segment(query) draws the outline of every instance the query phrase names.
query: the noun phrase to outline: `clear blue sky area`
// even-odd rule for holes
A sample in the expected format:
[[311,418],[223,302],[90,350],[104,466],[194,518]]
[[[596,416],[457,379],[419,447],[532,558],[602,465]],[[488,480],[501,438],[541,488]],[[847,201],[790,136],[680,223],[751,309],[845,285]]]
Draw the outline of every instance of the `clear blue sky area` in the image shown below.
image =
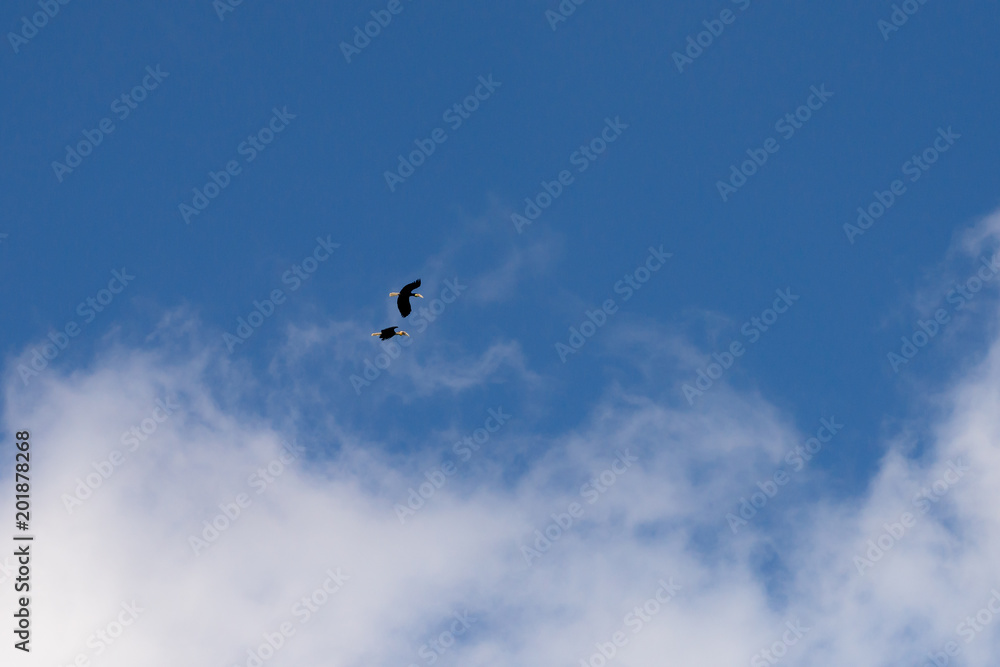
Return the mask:
[[[141,347],[164,311],[184,305],[200,319],[205,346],[266,376],[289,329],[353,322],[360,336],[397,323],[386,294],[421,276],[429,303],[456,278],[469,288],[403,352],[418,356],[433,344],[473,359],[496,343],[514,342],[537,381],[532,390],[497,380],[469,392],[440,391],[417,397],[353,387],[381,343],[345,359],[334,350],[310,350],[300,371],[346,408],[339,417],[377,437],[393,434],[404,452],[412,435],[478,419],[488,404],[532,412],[541,431],[573,428],[613,381],[679,407],[696,409],[716,388],[689,403],[682,389],[736,340],[746,349],[719,382],[758,392],[790,413],[803,433],[831,414],[846,425],[842,445],[822,461],[850,490],[863,483],[881,452],[871,446],[888,421],[911,415],[913,383],[945,381],[983,348],[986,333],[969,333],[967,344],[930,346],[896,373],[887,358],[925,313],[908,307],[910,293],[925,288],[944,299],[949,285],[926,282],[957,232],[998,206],[997,5],[989,3],[910,2],[913,15],[896,14],[889,2],[585,2],[564,18],[555,2],[528,0],[490,5],[403,0],[386,3],[134,2],[116,6],[71,1],[31,30],[41,3],[18,0],[4,5],[0,141],[3,205],[0,277],[7,288],[0,304],[8,373],[50,334],[75,321],[82,331],[50,365],[63,374],[88,365],[113,339]],[[277,288],[287,300],[231,354],[223,337]],[[561,359],[557,347],[609,298],[616,310],[586,345]],[[101,312],[79,304],[99,298],[116,271],[135,275]],[[766,331],[751,322],[776,303],[778,289],[797,297]],[[639,267],[656,265],[647,282],[633,291],[622,281]],[[861,207],[875,211],[888,208],[864,230],[850,232]],[[655,353],[656,342],[683,341],[692,357]],[[531,224],[528,198],[547,205]],[[651,247],[672,256],[646,264]]]

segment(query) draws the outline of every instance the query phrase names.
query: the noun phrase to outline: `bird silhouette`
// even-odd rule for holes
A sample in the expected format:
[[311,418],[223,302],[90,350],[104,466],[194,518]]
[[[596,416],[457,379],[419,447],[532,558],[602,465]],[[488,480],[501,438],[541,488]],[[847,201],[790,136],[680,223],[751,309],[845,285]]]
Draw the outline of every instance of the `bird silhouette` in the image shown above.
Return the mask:
[[383,329],[379,332],[372,333],[371,336],[379,336],[381,341],[390,339],[394,336],[409,336],[409,334],[404,331],[394,331],[399,327],[394,326]]
[[419,278],[417,280],[404,286],[400,292],[392,292],[388,296],[397,296],[397,306],[400,313],[405,319],[412,311],[412,309],[409,301],[410,297],[416,297],[423,298],[423,296],[412,291],[420,287],[421,282]]

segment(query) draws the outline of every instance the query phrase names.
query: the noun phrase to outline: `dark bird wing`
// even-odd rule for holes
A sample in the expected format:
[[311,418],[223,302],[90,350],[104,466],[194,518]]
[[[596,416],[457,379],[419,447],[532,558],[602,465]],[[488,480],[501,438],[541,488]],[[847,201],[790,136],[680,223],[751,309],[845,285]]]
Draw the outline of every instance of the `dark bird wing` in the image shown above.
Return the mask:
[[417,280],[404,286],[401,292],[401,296],[404,295],[408,297],[413,293],[415,289],[419,288],[421,284],[421,280],[417,278]]

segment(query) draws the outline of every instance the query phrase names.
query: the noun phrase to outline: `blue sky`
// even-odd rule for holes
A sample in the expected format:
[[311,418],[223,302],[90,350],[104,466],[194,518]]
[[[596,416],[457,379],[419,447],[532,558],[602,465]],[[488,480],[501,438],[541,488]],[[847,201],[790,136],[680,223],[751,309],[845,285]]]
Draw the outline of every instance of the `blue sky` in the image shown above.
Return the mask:
[[[579,477],[576,465],[606,466],[631,437],[658,457],[679,456],[683,480],[650,462],[634,500],[657,508],[673,482],[691,488],[692,514],[630,518],[631,538],[718,562],[741,557],[770,610],[816,602],[796,582],[809,570],[801,559],[824,551],[794,528],[799,512],[831,513],[841,525],[868,515],[896,467],[929,472],[954,442],[945,435],[990,361],[997,337],[995,284],[966,299],[952,296],[995,250],[998,171],[996,8],[987,4],[908,3],[850,2],[816,6],[751,0],[617,5],[529,0],[492,7],[376,2],[331,7],[245,2],[222,13],[209,0],[106,8],[70,1],[34,32],[23,26],[41,5],[21,0],[3,8],[0,182],[4,193],[0,270],[4,283],[4,431],[13,434],[29,416],[46,422],[27,426],[53,440],[83,428],[82,471],[116,443],[119,426],[140,423],[155,396],[176,395],[185,408],[158,437],[200,443],[223,464],[241,460],[239,438],[295,440],[303,447],[295,473],[316,497],[381,508],[380,520],[395,521],[392,504],[432,468],[457,458],[450,444],[475,431],[498,405],[516,415],[454,479],[454,511],[467,501],[490,516],[491,501],[545,513]],[[725,512],[832,415],[845,426],[788,488],[754,524],[756,546],[734,547]],[[430,576],[443,590],[455,586],[482,604],[479,643],[513,633],[510,600],[488,609],[489,594]],[[216,504],[208,491],[229,483],[195,453],[170,458],[181,489],[185,462],[200,470],[207,506],[192,501],[192,518]],[[400,618],[413,647],[355,655],[369,664],[422,663],[417,648],[429,631]],[[81,524],[61,507],[62,482],[81,475],[51,459],[51,504],[63,516],[51,528],[69,541]],[[400,319],[388,294],[417,277],[431,314]],[[735,340],[744,350],[702,396],[684,392]],[[902,366],[887,356],[943,309],[934,337]],[[225,340],[277,288],[283,302],[239,345]],[[26,371],[35,353],[70,322],[80,330],[37,375]],[[844,231],[880,198],[898,181],[891,205],[862,235]],[[614,301],[582,348],[561,355],[575,330],[609,299]],[[136,276],[99,312],[77,307],[107,288],[116,271]],[[435,148],[402,182],[387,183],[386,174],[421,145]],[[559,194],[529,226],[516,221],[546,188]],[[392,20],[345,58],[356,29],[379,17]],[[404,347],[371,339],[369,333],[394,324],[411,331]],[[463,658],[502,661],[514,655],[461,642]],[[100,134],[97,145],[69,172],[66,150]],[[223,187],[196,216],[192,208],[213,176]],[[612,515],[580,533],[595,541],[619,524]],[[146,523],[184,524],[154,503]],[[622,287],[643,266],[656,268],[639,290]],[[749,174],[722,197],[719,184],[742,166]],[[754,325],[772,306],[790,304],[769,326]],[[426,533],[446,546],[455,535],[440,528]],[[912,159],[929,151],[935,162],[915,169]],[[550,19],[560,6],[576,8],[563,22]],[[323,479],[344,489],[323,497]],[[51,657],[68,663],[73,647]]]

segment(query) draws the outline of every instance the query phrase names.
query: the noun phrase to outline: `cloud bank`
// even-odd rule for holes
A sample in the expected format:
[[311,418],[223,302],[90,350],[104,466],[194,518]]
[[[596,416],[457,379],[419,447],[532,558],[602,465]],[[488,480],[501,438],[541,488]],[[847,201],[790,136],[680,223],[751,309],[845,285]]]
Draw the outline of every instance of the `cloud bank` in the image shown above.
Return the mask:
[[[144,348],[112,347],[87,370],[41,375],[28,389],[8,370],[3,414],[7,431],[31,430],[33,650],[25,663],[53,665],[342,665],[348,667],[471,664],[496,666],[718,664],[993,664],[998,647],[1000,512],[1000,340],[978,362],[936,393],[931,423],[871,444],[885,453],[863,497],[840,498],[824,493],[823,451],[836,447],[841,416],[820,414],[804,432],[764,399],[720,389],[691,410],[668,406],[629,386],[611,385],[583,421],[564,433],[544,433],[532,414],[484,403],[481,420],[462,429],[431,431],[405,449],[344,425],[353,406],[340,396],[325,403],[328,419],[303,437],[295,418],[275,420],[240,398],[247,369],[206,354],[191,354],[154,336]],[[538,383],[514,343],[497,343],[480,355],[468,354],[423,388],[426,400],[476,389],[501,367],[509,369],[511,383]],[[348,349],[356,324],[290,331],[284,359],[296,359],[311,345]],[[184,313],[166,319],[183,336],[195,336],[199,325]],[[3,589],[12,587],[15,561],[9,555],[0,559]],[[974,255],[994,234],[977,229],[969,252]],[[3,494],[1,515],[13,517],[13,494]],[[276,364],[269,374],[296,373],[296,364]],[[354,367],[349,355],[331,356],[347,373]],[[4,594],[1,612],[10,620],[14,601]],[[427,408],[448,411],[448,396]],[[4,478],[12,478],[11,461],[3,461]]]

